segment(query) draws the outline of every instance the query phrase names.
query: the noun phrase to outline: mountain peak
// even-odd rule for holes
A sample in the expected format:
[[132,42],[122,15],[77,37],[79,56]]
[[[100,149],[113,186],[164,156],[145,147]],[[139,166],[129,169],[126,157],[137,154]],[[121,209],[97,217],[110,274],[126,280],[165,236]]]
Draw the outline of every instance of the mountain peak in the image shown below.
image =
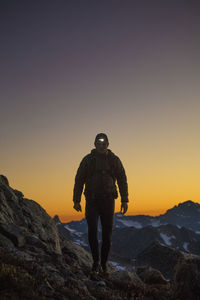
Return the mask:
[[177,205],[176,205],[172,208],[168,210],[167,209],[167,213],[171,212],[180,211],[187,211],[193,209],[191,210],[196,210],[200,208],[200,204],[196,202],[194,202],[191,200],[187,200],[187,201],[180,203]]
[[55,215],[53,219],[56,223],[56,224],[60,224],[61,222],[58,215]]
[[0,183],[5,185],[9,186],[9,183],[7,177],[3,175],[0,175]]
[[199,209],[200,205],[200,204],[192,201],[193,200],[187,200],[187,201],[180,203],[179,203],[178,207],[193,207],[197,208],[198,207]]

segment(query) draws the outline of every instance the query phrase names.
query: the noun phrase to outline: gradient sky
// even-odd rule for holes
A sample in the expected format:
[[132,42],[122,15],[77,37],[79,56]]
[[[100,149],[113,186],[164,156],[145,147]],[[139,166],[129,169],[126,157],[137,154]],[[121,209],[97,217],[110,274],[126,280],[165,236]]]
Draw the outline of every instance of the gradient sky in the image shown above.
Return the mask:
[[[119,156],[126,170],[129,187],[129,214],[144,214],[157,215],[179,203],[190,199],[200,204],[199,172],[200,168],[200,6],[200,1],[169,0],[164,1],[144,0],[118,1],[56,0],[24,1],[1,0],[0,5],[0,130],[1,151],[0,173],[6,175],[11,186],[23,192],[25,197],[36,201],[43,206],[51,216],[58,214],[64,222],[84,218],[85,200],[82,196],[83,212],[79,213],[72,209],[72,195],[75,174],[81,160],[93,147],[95,135],[100,132],[105,132],[109,138],[111,150]],[[120,199],[116,199],[116,213],[120,207]]]

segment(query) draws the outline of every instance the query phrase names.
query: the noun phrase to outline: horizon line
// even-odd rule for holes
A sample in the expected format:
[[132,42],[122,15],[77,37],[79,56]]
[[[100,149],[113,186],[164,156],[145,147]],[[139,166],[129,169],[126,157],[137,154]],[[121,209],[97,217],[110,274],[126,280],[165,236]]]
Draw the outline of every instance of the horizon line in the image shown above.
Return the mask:
[[[158,210],[140,210],[132,212],[125,214],[125,216],[130,216],[143,215],[155,217],[158,216],[167,211],[166,209],[160,209]],[[61,221],[62,222],[66,222],[68,223],[74,221],[79,221],[83,219],[85,219],[85,214],[83,211],[80,216],[80,214],[74,215],[64,215],[54,214],[52,217],[52,218],[56,216],[57,215]],[[117,211],[113,214],[117,214],[121,212],[120,211]]]

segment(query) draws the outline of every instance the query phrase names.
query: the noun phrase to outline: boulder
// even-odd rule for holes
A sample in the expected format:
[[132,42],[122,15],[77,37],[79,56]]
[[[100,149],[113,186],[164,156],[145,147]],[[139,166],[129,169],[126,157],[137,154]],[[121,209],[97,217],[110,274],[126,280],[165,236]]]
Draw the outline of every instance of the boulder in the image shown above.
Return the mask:
[[164,284],[164,285],[168,284],[168,282],[164,277],[160,271],[152,268],[150,267],[138,267],[136,272],[137,274],[144,283],[149,284]]
[[137,275],[129,272],[130,271],[121,270],[117,270],[119,271],[112,272],[111,275],[112,279],[114,279],[124,281],[138,281],[136,282],[141,283],[141,281]]
[[154,242],[137,256],[136,261],[136,265],[139,266],[144,266],[151,267],[160,271],[165,277],[165,278],[169,279],[173,278],[174,268],[180,258],[184,256],[182,252],[172,248],[165,246],[162,245],[157,242]]
[[7,177],[3,175],[0,175],[0,182],[1,184],[9,186],[9,183]]
[[11,240],[15,247],[25,247],[31,245],[48,249],[49,252],[55,252],[61,254],[60,240],[58,231],[55,222],[37,202],[24,198],[22,193],[20,191],[13,189],[8,185],[8,181],[5,176],[1,175],[0,178],[0,233],[6,237],[6,238]]
[[4,223],[0,222],[0,233],[6,237],[17,247],[21,247],[25,245],[25,234],[26,230],[25,228],[21,228],[16,226],[12,223]]
[[200,257],[195,255],[189,254],[185,254],[178,262],[175,268],[174,278],[173,279],[173,299],[189,300],[199,300],[200,298]]

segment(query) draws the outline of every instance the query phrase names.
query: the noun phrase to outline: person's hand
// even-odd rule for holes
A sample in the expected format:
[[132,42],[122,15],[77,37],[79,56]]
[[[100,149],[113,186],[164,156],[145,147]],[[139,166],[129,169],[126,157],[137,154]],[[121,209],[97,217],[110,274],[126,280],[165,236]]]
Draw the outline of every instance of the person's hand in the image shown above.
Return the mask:
[[74,202],[74,204],[73,208],[77,211],[81,211],[82,213],[82,210],[80,202]]
[[128,205],[127,202],[122,202],[121,205],[121,210],[122,214],[125,214],[126,213],[128,209]]

